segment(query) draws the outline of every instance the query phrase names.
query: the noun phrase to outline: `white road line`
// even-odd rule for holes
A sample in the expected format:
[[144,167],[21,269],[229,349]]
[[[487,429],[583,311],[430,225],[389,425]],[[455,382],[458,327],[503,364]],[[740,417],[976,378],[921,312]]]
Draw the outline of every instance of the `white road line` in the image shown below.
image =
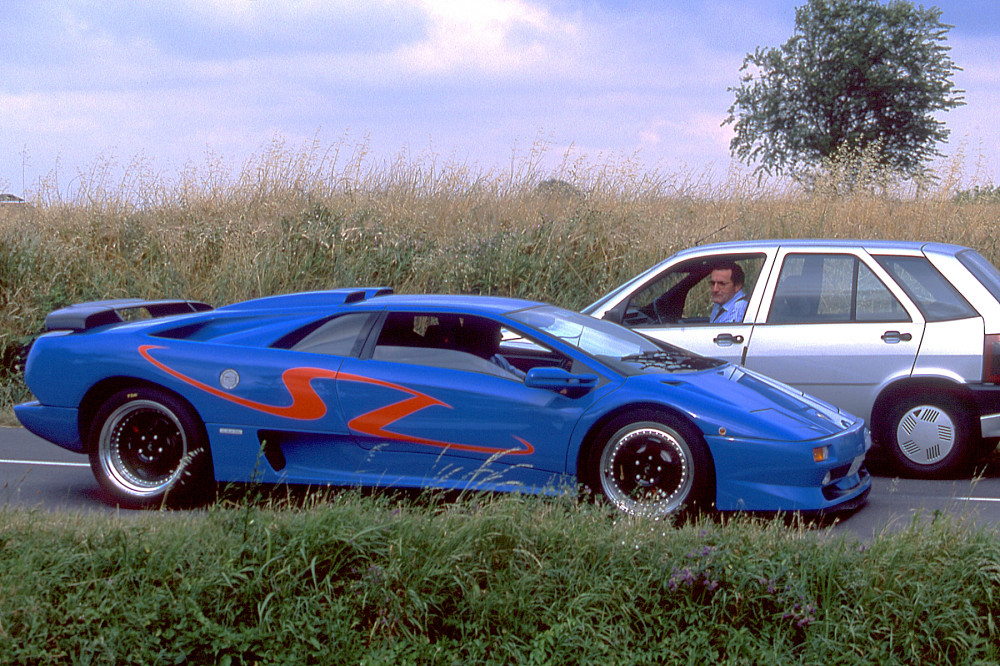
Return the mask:
[[1000,498],[982,497],[953,497],[952,499],[956,501],[967,501],[990,502],[1000,502]]
[[27,465],[50,466],[81,467],[90,467],[89,463],[60,462],[48,461],[13,460],[9,459],[0,459],[0,464],[16,464]]

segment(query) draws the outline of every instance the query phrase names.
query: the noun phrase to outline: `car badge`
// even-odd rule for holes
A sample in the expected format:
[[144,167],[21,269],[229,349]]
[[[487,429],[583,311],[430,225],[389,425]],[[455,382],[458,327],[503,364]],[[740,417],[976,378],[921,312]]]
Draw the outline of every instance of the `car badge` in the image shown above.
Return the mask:
[[238,372],[234,369],[226,369],[220,374],[219,379],[220,385],[227,390],[232,390],[239,384],[240,378]]

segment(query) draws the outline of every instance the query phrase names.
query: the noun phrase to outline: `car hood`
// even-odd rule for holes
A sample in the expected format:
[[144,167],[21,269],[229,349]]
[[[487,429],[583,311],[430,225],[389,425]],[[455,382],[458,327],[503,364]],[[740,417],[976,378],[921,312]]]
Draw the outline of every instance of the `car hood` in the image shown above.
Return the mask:
[[800,441],[824,438],[857,426],[861,422],[857,417],[821,400],[768,377],[727,363],[713,370],[665,375],[646,374],[630,378],[637,383],[646,384],[669,404],[684,409],[706,434],[770,440]]

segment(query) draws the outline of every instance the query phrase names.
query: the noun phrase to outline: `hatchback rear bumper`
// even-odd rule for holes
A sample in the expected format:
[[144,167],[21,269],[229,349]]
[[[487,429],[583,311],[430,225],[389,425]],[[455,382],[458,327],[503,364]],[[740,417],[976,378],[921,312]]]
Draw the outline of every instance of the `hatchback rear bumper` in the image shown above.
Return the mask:
[[980,419],[981,435],[985,438],[1000,437],[1000,385],[984,384],[970,384],[969,387]]

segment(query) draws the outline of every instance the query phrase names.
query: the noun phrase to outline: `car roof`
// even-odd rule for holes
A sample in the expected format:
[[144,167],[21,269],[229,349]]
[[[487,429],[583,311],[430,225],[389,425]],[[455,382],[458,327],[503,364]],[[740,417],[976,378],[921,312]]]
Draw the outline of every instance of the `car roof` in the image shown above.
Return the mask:
[[367,302],[374,305],[383,306],[396,310],[415,308],[450,309],[496,314],[503,314],[543,304],[541,302],[507,297],[466,295],[430,294],[393,294],[379,297]]
[[846,239],[763,239],[759,240],[721,242],[696,246],[679,251],[673,256],[684,256],[690,254],[701,254],[707,252],[731,252],[735,253],[761,249],[782,247],[803,248],[860,249],[879,251],[901,250],[918,251],[929,251],[947,254],[954,254],[970,248],[962,246],[943,243],[915,241]]
[[252,313],[256,314],[275,313],[287,314],[293,312],[329,312],[333,307],[342,311],[353,309],[409,309],[413,308],[476,312],[484,314],[502,314],[542,304],[538,302],[506,297],[436,294],[394,294],[390,289],[382,287],[342,288],[323,291],[299,292],[264,297],[227,305],[216,308],[215,312],[221,314]]

